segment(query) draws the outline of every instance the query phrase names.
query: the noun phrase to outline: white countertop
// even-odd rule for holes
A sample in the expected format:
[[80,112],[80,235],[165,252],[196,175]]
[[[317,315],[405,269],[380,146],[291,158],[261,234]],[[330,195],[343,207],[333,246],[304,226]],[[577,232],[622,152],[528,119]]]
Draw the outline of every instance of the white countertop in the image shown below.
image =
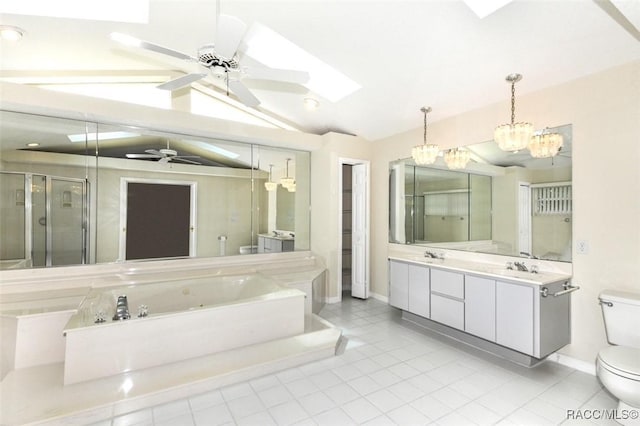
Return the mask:
[[284,235],[280,234],[276,235],[272,234],[257,234],[261,237],[269,238],[273,239],[282,240],[293,240],[296,238],[289,235]]
[[476,274],[496,279],[517,282],[534,285],[546,285],[555,282],[571,279],[571,275],[554,272],[540,271],[536,273],[514,270],[509,270],[503,265],[488,263],[476,262],[468,260],[454,259],[436,259],[423,256],[425,255],[401,254],[394,254],[389,254],[389,259],[426,266],[434,268],[456,272]]

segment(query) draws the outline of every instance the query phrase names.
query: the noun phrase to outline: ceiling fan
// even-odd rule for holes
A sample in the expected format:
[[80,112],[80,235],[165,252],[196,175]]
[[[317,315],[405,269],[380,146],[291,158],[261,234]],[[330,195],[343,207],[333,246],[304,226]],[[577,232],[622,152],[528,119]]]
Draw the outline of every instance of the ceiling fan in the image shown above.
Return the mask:
[[178,152],[169,147],[169,141],[167,141],[167,148],[158,150],[154,149],[147,149],[144,154],[142,153],[127,153],[126,157],[130,159],[158,159],[158,162],[165,164],[174,161],[197,165],[202,165],[198,162],[189,159],[192,158],[201,158],[198,156],[190,156],[178,155]]
[[[241,102],[250,107],[254,107],[260,104],[259,100],[241,81],[242,77],[291,83],[303,84],[309,81],[309,73],[303,71],[268,68],[252,68],[241,66],[239,56],[239,49],[246,31],[246,24],[236,17],[228,15],[219,15],[218,20],[216,40],[215,44],[204,45],[198,49],[196,57],[147,41],[139,40],[130,36],[118,33],[111,34],[111,38],[126,45],[138,47],[187,61],[196,63],[207,70],[217,79],[224,79],[228,96],[229,90],[234,93]],[[158,88],[173,91],[207,77],[208,72],[197,72],[187,74],[159,85]]]

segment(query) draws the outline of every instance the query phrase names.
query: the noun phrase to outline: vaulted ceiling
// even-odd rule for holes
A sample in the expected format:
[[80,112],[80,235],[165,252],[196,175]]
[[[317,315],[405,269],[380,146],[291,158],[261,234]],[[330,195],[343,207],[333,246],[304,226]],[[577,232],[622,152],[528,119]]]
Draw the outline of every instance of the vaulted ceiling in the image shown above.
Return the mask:
[[[34,81],[49,74],[96,75],[121,74],[158,75],[168,79],[168,70],[191,71],[188,65],[160,54],[122,46],[109,38],[111,32],[121,32],[192,55],[203,45],[212,43],[215,39],[217,6],[223,14],[236,16],[250,26],[256,22],[273,30],[358,83],[362,88],[335,103],[327,100],[299,85],[246,83],[261,101],[259,109],[279,116],[304,131],[320,134],[332,131],[354,134],[374,140],[422,126],[421,105],[431,105],[430,121],[437,120],[497,102],[505,102],[505,122],[508,118],[510,89],[504,79],[507,74],[518,72],[525,76],[517,86],[517,94],[524,94],[571,80],[618,65],[640,59],[640,41],[637,37],[639,10],[637,0],[547,0],[516,0],[505,5],[486,17],[480,19],[463,1],[345,0],[320,1],[234,0],[211,1],[197,0],[149,0],[149,22],[143,24],[11,14],[0,14],[0,24],[18,26],[27,31],[23,39],[13,45],[3,41],[0,57],[1,77],[25,77]],[[321,101],[316,111],[306,110],[301,99],[310,95]],[[623,13],[621,18],[610,11],[617,5]],[[242,64],[260,65],[247,56]]]

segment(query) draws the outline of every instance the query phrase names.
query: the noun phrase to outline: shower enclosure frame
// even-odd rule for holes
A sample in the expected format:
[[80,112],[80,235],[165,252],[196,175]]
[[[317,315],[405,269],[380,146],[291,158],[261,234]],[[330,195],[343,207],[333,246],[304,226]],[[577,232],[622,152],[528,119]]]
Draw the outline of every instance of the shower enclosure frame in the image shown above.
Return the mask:
[[45,198],[44,209],[45,215],[44,219],[45,233],[45,261],[43,266],[49,267],[53,266],[53,243],[52,206],[53,198],[52,193],[54,180],[60,181],[71,182],[81,185],[82,189],[81,226],[81,260],[80,264],[87,264],[87,260],[89,256],[89,246],[88,241],[89,229],[89,205],[88,201],[89,197],[89,183],[87,179],[48,175],[28,172],[8,171],[1,170],[0,174],[23,175],[24,177],[24,260],[28,262],[33,262],[35,245],[34,242],[35,230],[33,216],[33,176],[42,176],[45,180]]

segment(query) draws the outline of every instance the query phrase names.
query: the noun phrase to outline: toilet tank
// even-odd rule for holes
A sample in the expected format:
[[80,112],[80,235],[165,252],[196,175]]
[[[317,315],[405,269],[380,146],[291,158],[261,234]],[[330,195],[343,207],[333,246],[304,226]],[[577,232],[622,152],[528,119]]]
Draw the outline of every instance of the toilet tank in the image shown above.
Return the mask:
[[605,290],[599,295],[608,342],[615,345],[619,345],[640,348],[640,294],[613,290]]

